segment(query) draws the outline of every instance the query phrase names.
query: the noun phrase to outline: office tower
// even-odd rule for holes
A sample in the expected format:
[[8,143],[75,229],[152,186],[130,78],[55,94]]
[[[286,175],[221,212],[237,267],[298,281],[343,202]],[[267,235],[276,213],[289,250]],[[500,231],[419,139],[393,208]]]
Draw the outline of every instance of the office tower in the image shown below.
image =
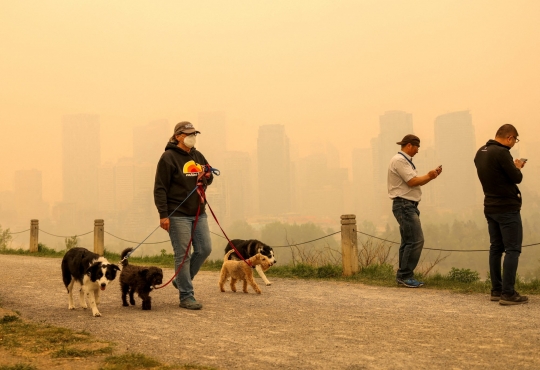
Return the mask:
[[133,130],[133,158],[135,163],[138,164],[148,162],[157,166],[158,161],[165,149],[166,145],[173,133],[173,130],[166,119],[162,119],[153,121],[143,126],[135,127]]
[[121,212],[129,209],[132,204],[134,196],[134,167],[133,158],[127,157],[119,159],[115,167],[115,200],[116,210]]
[[13,185],[16,209],[20,220],[28,220],[32,218],[38,219],[46,216],[45,207],[42,197],[42,172],[35,169],[30,170],[22,170],[14,172],[14,178]]
[[372,214],[374,206],[373,195],[373,161],[371,148],[355,148],[352,153],[352,197],[354,201],[354,213],[356,214],[357,220],[372,220]]
[[96,210],[98,207],[98,169],[100,165],[101,146],[100,143],[100,129],[99,116],[95,115],[68,115],[63,117],[62,134],[62,147],[63,151],[62,155],[63,171],[63,202],[74,204],[80,209],[89,210]]
[[110,215],[114,213],[116,209],[115,194],[115,165],[111,163],[105,163],[99,167],[98,174],[98,209],[103,218],[106,215]]
[[259,211],[261,215],[270,216],[280,216],[290,211],[290,169],[289,146],[289,140],[285,133],[285,126],[277,124],[265,125],[259,127],[257,144],[259,204]]
[[[413,161],[417,169],[418,175],[421,176],[436,168],[439,164],[438,160],[437,153],[434,147],[423,144],[416,155],[414,156]],[[435,181],[426,186],[422,186],[422,201],[421,199],[422,209],[426,210],[426,207],[436,207],[438,199],[436,195],[437,193],[437,189],[436,184],[439,180]],[[444,178],[442,178],[444,182]]]
[[453,211],[459,211],[471,208],[476,204],[476,185],[478,181],[475,167],[473,162],[477,148],[475,142],[475,132],[470,111],[458,111],[438,116],[435,120],[434,135],[436,152],[439,164],[443,166],[442,178],[436,182],[437,196],[437,203],[440,207]]
[[227,147],[227,136],[226,117],[224,112],[203,112],[199,114],[199,122],[194,126],[202,133],[197,138],[197,148],[205,157],[212,166],[219,169],[224,164],[224,157]]
[[412,114],[401,111],[388,111],[379,117],[380,134],[371,141],[373,164],[373,174],[374,216],[378,217],[391,214],[391,204],[388,197],[387,186],[387,180],[388,166],[391,158],[400,150],[400,146],[396,144],[407,134],[414,134],[413,129]]
[[251,178],[250,173],[253,169],[249,153],[233,151],[231,152],[226,152],[222,169],[221,176],[214,178],[214,182],[225,182],[225,187],[227,216],[228,220],[232,222],[236,220],[244,220],[249,216],[253,214],[253,195]]

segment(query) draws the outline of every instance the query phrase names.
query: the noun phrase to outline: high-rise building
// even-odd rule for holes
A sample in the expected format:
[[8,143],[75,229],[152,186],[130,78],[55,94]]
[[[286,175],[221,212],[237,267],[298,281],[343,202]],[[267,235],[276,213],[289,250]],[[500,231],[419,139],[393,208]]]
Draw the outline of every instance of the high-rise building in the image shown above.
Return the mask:
[[228,220],[232,222],[236,220],[244,220],[253,214],[253,195],[251,178],[250,173],[252,171],[251,160],[249,153],[243,152],[232,151],[226,152],[223,169],[220,177],[214,178],[214,182],[224,182],[226,187],[227,215]]
[[134,173],[135,169],[134,167],[133,158],[127,157],[119,159],[115,167],[115,191],[116,211],[125,211],[131,207],[134,197]]
[[102,218],[106,215],[110,215],[116,211],[115,190],[115,168],[114,164],[110,163],[105,163],[99,167],[98,176],[98,209]]
[[100,127],[99,116],[81,114],[63,116],[62,138],[63,188],[63,202],[74,204],[80,209],[91,210],[97,210],[98,206],[98,170],[101,162]]
[[388,166],[391,158],[400,150],[400,146],[396,144],[407,134],[414,134],[413,129],[412,114],[401,111],[388,111],[379,117],[380,134],[371,141],[372,148],[373,168],[373,190],[374,210],[373,215],[377,217],[390,214],[391,205],[388,199],[387,184],[387,180]]
[[265,125],[259,127],[257,144],[259,204],[259,211],[262,216],[279,216],[289,212],[291,208],[290,195],[290,173],[289,140],[285,133],[285,129],[284,125],[275,124]]
[[355,148],[352,153],[352,195],[354,202],[354,212],[357,216],[357,220],[372,220],[374,204],[373,199],[373,165],[372,152],[371,148]]
[[15,172],[14,177],[13,185],[16,209],[19,217],[17,218],[28,220],[32,218],[36,218],[38,219],[46,216],[45,205],[42,198],[42,172],[33,168],[32,170],[20,170]]
[[224,112],[218,112],[203,112],[199,113],[199,122],[194,126],[202,133],[197,138],[197,148],[206,158],[210,165],[219,169],[224,164],[224,156],[227,149],[227,135],[226,116]]
[[173,130],[166,119],[162,119],[153,121],[143,126],[135,127],[133,130],[133,158],[135,163],[139,164],[147,162],[157,166],[158,161],[165,149],[167,143],[173,133]]
[[437,201],[438,206],[451,211],[461,211],[473,207],[477,203],[476,194],[477,176],[473,160],[476,152],[475,132],[470,111],[459,111],[438,116],[435,120],[434,129],[435,148],[439,164],[443,166],[444,181],[436,181]]

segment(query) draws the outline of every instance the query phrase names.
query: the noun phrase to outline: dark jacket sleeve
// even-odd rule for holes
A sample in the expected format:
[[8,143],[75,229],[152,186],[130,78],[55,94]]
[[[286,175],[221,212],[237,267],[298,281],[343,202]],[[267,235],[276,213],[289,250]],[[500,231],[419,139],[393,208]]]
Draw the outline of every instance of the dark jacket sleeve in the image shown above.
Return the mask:
[[156,173],[155,179],[154,194],[154,198],[155,204],[158,210],[160,219],[168,217],[167,195],[169,191],[173,175],[173,171],[175,171],[175,168],[169,164],[163,156],[162,156],[158,163]]
[[499,156],[499,162],[503,170],[510,180],[515,184],[520,184],[523,178],[523,175],[520,169],[518,169],[515,165],[511,155],[508,150],[503,150]]

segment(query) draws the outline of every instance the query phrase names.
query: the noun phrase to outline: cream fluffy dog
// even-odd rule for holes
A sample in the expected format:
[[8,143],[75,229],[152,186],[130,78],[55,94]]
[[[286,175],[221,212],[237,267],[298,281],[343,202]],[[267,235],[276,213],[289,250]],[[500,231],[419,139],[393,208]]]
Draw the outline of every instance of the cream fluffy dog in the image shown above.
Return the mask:
[[[219,285],[221,292],[225,292],[224,285],[229,275],[231,278],[230,284],[232,292],[236,292],[236,282],[239,280],[243,280],[243,292],[248,294],[247,287],[248,282],[256,292],[256,293],[261,294],[261,290],[253,278],[253,269],[244,261],[228,260],[229,256],[235,251],[231,249],[225,256],[220,275]],[[262,265],[263,270],[267,270],[271,264],[268,258],[260,253],[258,253],[245,261],[250,262],[252,266]]]

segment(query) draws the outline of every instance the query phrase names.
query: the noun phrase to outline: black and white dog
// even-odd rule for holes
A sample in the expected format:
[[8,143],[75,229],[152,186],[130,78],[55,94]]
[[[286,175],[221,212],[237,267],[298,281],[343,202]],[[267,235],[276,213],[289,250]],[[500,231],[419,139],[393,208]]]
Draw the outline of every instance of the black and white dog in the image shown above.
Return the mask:
[[105,290],[109,282],[116,278],[116,274],[120,269],[118,266],[110,263],[103,257],[84,248],[77,247],[67,251],[63,258],[61,266],[63,281],[67,289],[69,296],[69,310],[75,309],[73,301],[73,291],[74,283],[77,282],[81,285],[80,294],[80,306],[86,309],[88,307],[84,296],[88,296],[89,303],[94,317],[102,316],[97,307],[100,302],[100,290]]
[[[235,239],[230,241],[242,256],[245,260],[254,256],[258,253],[260,253],[268,258],[271,266],[277,262],[274,256],[274,252],[272,248],[258,240],[245,240]],[[264,273],[269,267],[265,269],[258,265],[255,268],[260,277],[261,277],[267,286],[271,285],[271,283],[267,278]],[[229,259],[233,259],[240,260],[240,258],[236,255],[236,251],[230,255]],[[232,248],[228,243],[225,249],[225,253],[229,252]]]

